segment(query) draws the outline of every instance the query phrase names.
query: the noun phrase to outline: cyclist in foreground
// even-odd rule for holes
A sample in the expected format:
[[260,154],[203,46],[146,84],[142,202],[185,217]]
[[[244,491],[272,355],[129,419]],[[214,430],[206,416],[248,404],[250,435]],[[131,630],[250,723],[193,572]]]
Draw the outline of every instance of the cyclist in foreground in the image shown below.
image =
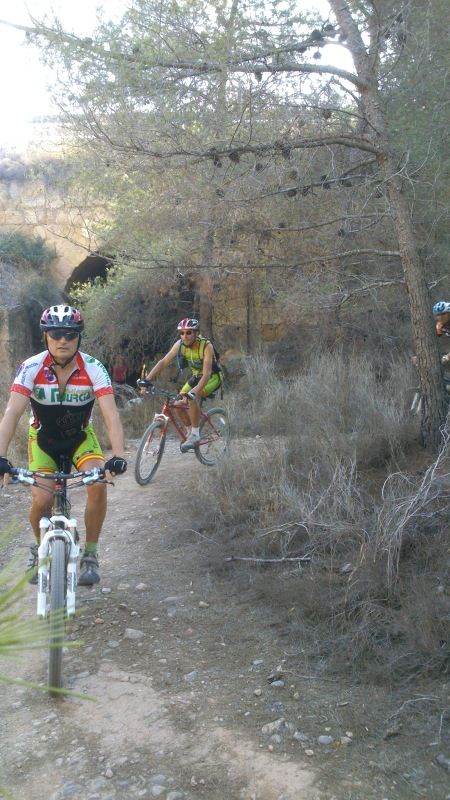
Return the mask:
[[[7,457],[8,447],[13,438],[20,419],[30,400],[31,414],[28,441],[29,469],[50,473],[58,470],[58,460],[61,455],[68,455],[77,470],[103,467],[113,475],[125,473],[127,465],[124,455],[124,441],[122,425],[117,409],[109,376],[104,366],[96,359],[79,350],[84,323],[80,311],[67,305],[56,305],[44,310],[40,323],[46,350],[25,360],[20,366],[11,388],[10,398],[0,425],[0,475],[8,473],[12,466]],[[106,486],[100,482],[87,488],[87,499],[85,512],[86,544],[81,560],[80,585],[92,585],[100,581],[97,546],[107,507]],[[31,545],[28,569],[37,567],[40,536],[39,518],[51,515],[52,497],[46,490],[42,479],[41,484],[32,487],[32,504],[29,516],[36,542]],[[114,456],[106,462],[91,421],[91,413],[96,398],[105,422]],[[36,574],[30,582],[38,582]]]
[[185,452],[198,446],[200,440],[199,423],[201,414],[200,407],[200,399],[206,397],[219,388],[223,381],[223,375],[216,358],[213,345],[207,338],[200,336],[198,319],[190,318],[184,318],[179,322],[177,329],[180,337],[163,358],[159,360],[146,376],[146,381],[150,383],[173,361],[177,358],[185,359],[193,374],[180,390],[181,400],[174,404],[182,417],[184,411],[186,423],[192,427],[187,439],[180,447],[181,451]]

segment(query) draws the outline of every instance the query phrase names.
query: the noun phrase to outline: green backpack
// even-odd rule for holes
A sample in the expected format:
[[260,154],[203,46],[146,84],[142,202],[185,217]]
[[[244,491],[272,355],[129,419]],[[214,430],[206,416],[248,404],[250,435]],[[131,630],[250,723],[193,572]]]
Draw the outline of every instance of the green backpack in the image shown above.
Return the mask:
[[[212,344],[214,352],[213,373],[221,371],[220,363],[220,354],[215,345],[212,339],[205,337],[199,336],[200,346],[199,353],[201,358],[203,359],[204,350],[207,343]],[[182,354],[181,349],[183,345],[183,341],[180,341],[177,353],[176,360],[177,366],[180,371],[186,369],[189,365],[187,358]]]

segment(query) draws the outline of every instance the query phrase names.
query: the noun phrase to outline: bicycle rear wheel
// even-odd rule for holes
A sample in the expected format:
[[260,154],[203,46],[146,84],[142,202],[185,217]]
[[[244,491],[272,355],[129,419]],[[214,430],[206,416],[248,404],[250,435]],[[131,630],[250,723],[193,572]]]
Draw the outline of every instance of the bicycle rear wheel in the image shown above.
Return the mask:
[[147,485],[156,473],[164,452],[167,428],[165,424],[160,420],[155,420],[149,426],[144,433],[140,442],[137,453],[135,465],[135,480],[142,486]]
[[228,447],[230,438],[230,432],[227,413],[224,408],[212,408],[201,418],[199,426],[200,432],[200,442],[199,446],[195,448],[195,454],[198,460],[203,464],[209,466],[214,466],[225,453]]
[[[65,626],[65,587],[66,583],[65,542],[61,539],[54,539],[51,544],[50,577],[50,602],[49,621],[50,629],[48,670],[50,691],[52,695],[51,689],[60,689],[62,685],[62,661]],[[57,695],[60,693],[52,693]]]

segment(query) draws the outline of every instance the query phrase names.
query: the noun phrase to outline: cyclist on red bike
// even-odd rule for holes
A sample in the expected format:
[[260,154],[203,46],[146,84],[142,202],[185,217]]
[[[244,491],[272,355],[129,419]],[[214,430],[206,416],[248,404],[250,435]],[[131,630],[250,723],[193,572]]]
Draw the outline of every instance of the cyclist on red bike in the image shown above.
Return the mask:
[[[40,322],[46,350],[25,360],[20,366],[13,382],[9,401],[0,426],[0,476],[8,473],[12,466],[7,458],[7,451],[21,417],[30,401],[31,411],[28,443],[29,469],[50,473],[58,470],[59,455],[67,455],[77,470],[103,467],[114,475],[124,473],[127,465],[124,455],[123,431],[109,376],[104,366],[96,359],[79,350],[84,323],[80,311],[67,305],[54,305],[43,312]],[[87,487],[87,500],[85,514],[86,544],[81,563],[80,585],[92,585],[100,580],[97,553],[97,545],[106,512],[106,485],[99,483]],[[39,521],[42,516],[50,516],[53,497],[43,488],[43,483],[33,486],[30,519],[36,541],[30,548],[29,570],[36,567],[38,559],[37,550],[40,542]],[[115,455],[106,462],[91,422],[92,407],[97,398]],[[30,582],[38,582],[36,574]]]
[[146,381],[151,382],[174,360],[183,360],[183,364],[190,367],[192,375],[180,390],[180,395],[185,397],[177,405],[182,414],[184,409],[188,412],[187,423],[191,425],[191,430],[187,439],[180,447],[181,451],[185,452],[198,446],[200,441],[199,424],[201,412],[199,399],[206,397],[219,388],[223,381],[223,375],[215,353],[213,345],[209,339],[200,336],[198,320],[193,318],[184,318],[179,322],[177,329],[180,337],[163,358],[159,360],[146,376]]

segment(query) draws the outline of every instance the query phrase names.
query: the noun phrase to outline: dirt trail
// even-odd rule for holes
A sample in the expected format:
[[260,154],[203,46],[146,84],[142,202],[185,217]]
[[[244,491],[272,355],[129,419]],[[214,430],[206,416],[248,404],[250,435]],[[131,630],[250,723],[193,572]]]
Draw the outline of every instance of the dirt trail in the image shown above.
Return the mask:
[[[70,627],[70,637],[84,642],[64,655],[66,684],[96,697],[96,703],[72,698],[56,702],[43,693],[19,687],[1,688],[1,782],[19,800],[59,800],[69,797],[97,800],[161,797],[170,800],[398,800],[419,796],[445,800],[444,771],[433,763],[431,754],[423,768],[409,740],[400,748],[390,745],[390,763],[386,769],[386,743],[375,733],[364,710],[370,695],[288,672],[281,642],[283,620],[255,600],[250,582],[237,580],[234,573],[209,568],[201,535],[189,530],[189,517],[185,499],[205,470],[191,454],[182,456],[170,442],[153,485],[141,489],[133,479],[134,442],[129,444],[130,470],[109,492],[109,510],[100,552],[102,575],[101,587],[79,590],[79,614]],[[0,496],[3,522],[14,518],[22,523],[14,547],[25,555],[29,539],[26,526],[27,500],[23,487],[7,487]],[[29,680],[46,680],[46,653],[38,650],[17,661],[0,664],[0,672]],[[81,490],[71,496],[78,519],[84,503]],[[31,586],[24,601],[34,613],[35,591]],[[280,665],[281,687],[267,681]],[[407,764],[420,772],[419,777],[405,778]],[[318,744],[319,735],[333,737],[329,745]],[[263,727],[275,722],[272,732]]]

